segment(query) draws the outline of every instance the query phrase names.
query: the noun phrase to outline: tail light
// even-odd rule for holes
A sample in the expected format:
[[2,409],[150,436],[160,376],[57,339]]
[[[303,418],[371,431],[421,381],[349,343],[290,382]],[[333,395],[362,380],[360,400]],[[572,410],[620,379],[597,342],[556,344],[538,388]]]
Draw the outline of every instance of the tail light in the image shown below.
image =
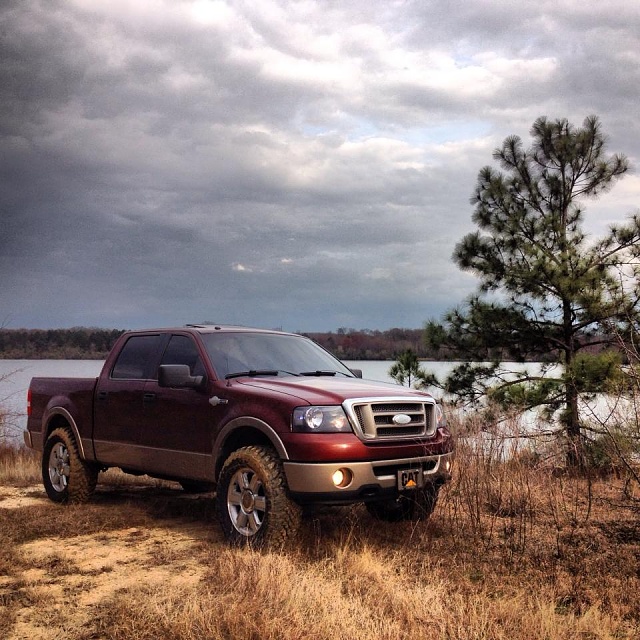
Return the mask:
[[31,416],[31,405],[32,393],[30,388],[29,387],[27,394],[27,416]]

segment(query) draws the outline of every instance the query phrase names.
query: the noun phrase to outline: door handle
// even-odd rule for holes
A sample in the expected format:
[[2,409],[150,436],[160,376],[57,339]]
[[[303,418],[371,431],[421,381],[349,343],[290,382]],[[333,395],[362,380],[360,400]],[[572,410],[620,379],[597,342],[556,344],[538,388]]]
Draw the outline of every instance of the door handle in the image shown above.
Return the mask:
[[155,393],[147,392],[149,393],[144,393],[143,398],[143,404],[149,404],[155,402],[156,398],[156,394]]
[[103,401],[107,399],[108,393],[105,391],[101,391],[97,393],[97,400]]

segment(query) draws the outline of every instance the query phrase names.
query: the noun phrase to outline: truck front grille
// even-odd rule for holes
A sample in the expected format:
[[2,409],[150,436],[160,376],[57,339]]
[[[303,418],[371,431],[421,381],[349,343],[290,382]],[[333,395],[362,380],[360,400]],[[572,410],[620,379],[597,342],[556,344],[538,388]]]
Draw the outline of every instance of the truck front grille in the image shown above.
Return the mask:
[[360,437],[365,440],[406,439],[429,436],[435,434],[436,428],[435,403],[427,401],[408,401],[404,399],[377,399],[358,399],[345,402],[345,407]]

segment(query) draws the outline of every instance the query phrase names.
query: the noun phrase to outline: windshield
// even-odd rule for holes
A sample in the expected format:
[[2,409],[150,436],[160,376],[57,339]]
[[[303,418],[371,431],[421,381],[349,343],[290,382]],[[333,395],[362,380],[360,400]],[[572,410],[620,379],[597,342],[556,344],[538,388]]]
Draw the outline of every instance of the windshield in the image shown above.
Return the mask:
[[265,333],[237,332],[207,333],[201,335],[218,378],[223,379],[240,373],[270,375],[339,375],[354,377],[352,372],[337,359],[309,339],[302,336]]

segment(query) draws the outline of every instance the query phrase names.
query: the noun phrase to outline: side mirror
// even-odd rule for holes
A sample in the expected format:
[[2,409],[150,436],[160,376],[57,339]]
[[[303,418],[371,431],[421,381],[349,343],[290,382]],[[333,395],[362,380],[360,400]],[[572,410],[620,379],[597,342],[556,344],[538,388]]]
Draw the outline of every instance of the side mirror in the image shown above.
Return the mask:
[[362,379],[363,375],[363,373],[361,369],[350,369],[350,370],[354,375],[357,379],[358,378]]
[[173,365],[160,365],[158,372],[158,383],[160,387],[183,388],[190,388],[197,389],[201,387],[203,382],[203,376],[192,376],[188,365],[175,364]]

